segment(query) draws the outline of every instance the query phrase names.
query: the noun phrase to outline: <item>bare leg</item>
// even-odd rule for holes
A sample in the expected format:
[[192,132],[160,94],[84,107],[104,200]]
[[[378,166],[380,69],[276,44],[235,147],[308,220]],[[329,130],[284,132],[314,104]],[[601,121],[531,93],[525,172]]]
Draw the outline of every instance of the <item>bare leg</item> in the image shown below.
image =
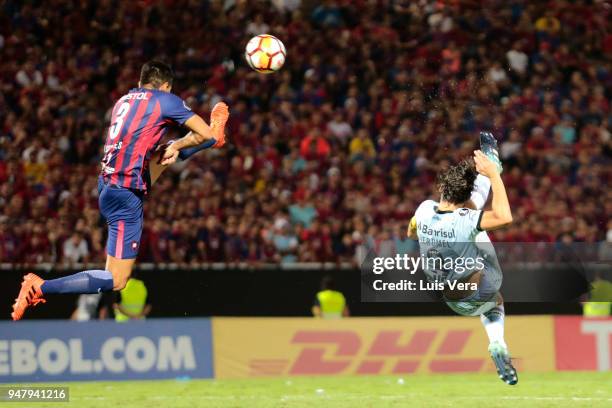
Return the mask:
[[149,163],[149,170],[151,182],[152,186],[156,181],[166,169],[169,166],[164,166],[160,164],[160,159],[163,153],[163,150],[159,150],[153,154]]
[[[166,169],[169,166],[160,164],[160,162],[165,150],[163,146],[158,151],[154,152],[151,158],[149,165],[149,171],[150,175],[151,185],[153,185],[156,181]],[[216,139],[211,139],[198,146],[193,147],[181,150],[179,154],[179,160],[186,160],[193,155],[200,151],[214,146],[216,142]],[[213,129],[217,129],[214,126]]]
[[127,283],[130,277],[135,263],[135,259],[121,259],[114,257],[110,255],[107,255],[106,266],[106,270],[110,271],[113,277],[113,290],[117,291],[123,289]]

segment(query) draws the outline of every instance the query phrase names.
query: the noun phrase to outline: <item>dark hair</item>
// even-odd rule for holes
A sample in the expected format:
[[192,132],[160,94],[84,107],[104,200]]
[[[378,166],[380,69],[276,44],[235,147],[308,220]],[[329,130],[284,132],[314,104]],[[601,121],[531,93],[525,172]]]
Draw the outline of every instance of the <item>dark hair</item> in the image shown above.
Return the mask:
[[477,176],[477,172],[473,160],[469,159],[465,159],[456,165],[450,167],[442,172],[438,176],[437,181],[443,200],[447,201],[453,204],[462,204],[469,200],[474,187],[474,182]]
[[321,282],[321,290],[334,290],[336,287],[335,282],[332,276],[328,275],[324,277],[323,278]]
[[142,66],[140,77],[140,82],[141,86],[147,85],[151,85],[155,88],[158,88],[167,82],[172,85],[174,77],[174,73],[170,65],[157,60],[153,60],[146,63]]

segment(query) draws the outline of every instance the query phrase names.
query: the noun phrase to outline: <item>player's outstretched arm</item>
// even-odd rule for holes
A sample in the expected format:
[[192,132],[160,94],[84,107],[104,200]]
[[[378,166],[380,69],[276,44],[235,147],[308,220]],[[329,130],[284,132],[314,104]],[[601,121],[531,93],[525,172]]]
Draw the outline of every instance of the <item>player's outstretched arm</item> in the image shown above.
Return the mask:
[[[162,158],[168,146],[177,141],[172,140],[167,144],[159,147],[157,151],[153,155],[149,164],[149,168],[151,185],[153,185],[169,165],[161,165]],[[201,150],[207,149],[213,147],[218,141],[214,138],[210,139],[199,145],[194,147],[181,149],[178,156],[181,160],[185,160],[189,157]],[[190,131],[186,136],[191,136],[193,132]]]
[[479,225],[481,230],[490,230],[502,227],[511,223],[513,219],[507,194],[501,177],[497,170],[496,165],[490,160],[479,150],[475,151],[474,159],[477,171],[481,174],[489,178],[491,182],[492,196],[492,209],[488,211],[483,212]]
[[204,120],[200,116],[195,114],[185,121],[184,125],[191,130],[187,135],[171,144],[165,151],[161,160],[160,164],[164,166],[174,163],[178,157],[178,152],[181,150],[198,146],[208,141],[216,140],[212,147],[219,148],[225,144],[225,125],[229,117],[229,108],[224,102],[218,102],[213,108],[211,112],[211,126],[208,126]]
[[[178,157],[182,160],[186,160],[193,155],[202,150],[210,148],[221,148],[225,143],[225,126],[229,117],[229,110],[226,104],[222,102],[216,103],[211,112],[210,127],[214,137],[206,140],[202,143],[196,146],[179,149],[179,153]],[[149,165],[151,186],[152,186],[168,166],[168,164],[162,165],[162,159],[166,153],[165,151],[170,144],[174,144],[177,140],[172,140],[167,145],[163,146],[154,153]],[[197,137],[192,129],[185,137],[189,138]]]
[[187,148],[196,146],[210,139],[214,138],[213,132],[210,126],[198,115],[194,114],[183,124],[192,131],[176,141],[166,148],[160,164],[164,166],[174,163],[177,159],[180,150]]

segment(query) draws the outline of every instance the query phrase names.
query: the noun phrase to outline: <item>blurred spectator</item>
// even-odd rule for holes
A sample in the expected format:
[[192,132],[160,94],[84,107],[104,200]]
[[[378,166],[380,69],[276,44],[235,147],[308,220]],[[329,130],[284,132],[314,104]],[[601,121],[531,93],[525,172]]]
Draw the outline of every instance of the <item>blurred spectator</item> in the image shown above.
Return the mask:
[[381,233],[376,240],[374,248],[377,255],[381,257],[393,257],[397,253],[397,249],[395,246],[395,242],[392,238],[388,230],[384,229]]
[[600,272],[597,271],[591,284],[591,288],[586,301],[582,302],[584,317],[593,318],[604,318],[609,317],[612,311],[612,282],[604,278]]
[[301,0],[271,0],[272,4],[281,12],[289,11],[292,12],[298,9],[299,8],[301,4]]
[[418,245],[417,241],[408,238],[406,230],[399,224],[396,224],[393,228],[393,236],[395,252],[397,254],[403,255],[404,254],[414,254],[418,252]]
[[528,62],[528,56],[520,49],[522,48],[520,42],[515,42],[510,50],[506,54],[509,66],[512,70],[521,75],[525,73],[527,68]]
[[554,15],[554,10],[546,10],[545,15],[537,19],[535,23],[535,29],[539,32],[544,32],[548,34],[556,34],[560,30],[561,26],[560,22]]
[[291,233],[291,225],[287,222],[282,222],[276,226],[271,238],[276,252],[279,256],[276,260],[281,263],[289,263],[296,262],[297,260],[298,241],[296,236]]
[[74,232],[69,239],[64,242],[63,249],[63,258],[67,263],[71,263],[88,262],[89,252],[87,241],[85,240],[80,232]]
[[376,152],[374,145],[368,134],[367,129],[360,129],[357,133],[356,137],[352,139],[349,146],[350,158],[352,161],[359,160],[363,160],[370,161],[375,158]]
[[514,130],[510,132],[508,140],[501,143],[500,150],[500,155],[503,160],[508,160],[520,156],[522,147],[522,139],[518,131]]
[[304,159],[309,160],[324,159],[330,154],[331,150],[330,144],[328,142],[321,134],[320,130],[316,129],[313,129],[308,136],[303,139],[300,145],[300,153]]
[[115,321],[122,323],[132,320],[137,320],[144,319],[150,314],[152,307],[146,286],[142,280],[133,275],[128,281],[125,288],[118,292],[114,292],[115,296],[115,302],[113,306],[115,315]]
[[43,83],[43,77],[40,71],[36,69],[32,61],[27,61],[21,69],[16,73],[15,80],[17,84],[24,88],[28,88],[36,86],[41,86]]
[[317,215],[317,211],[310,201],[308,201],[304,194],[300,194],[297,198],[297,202],[289,206],[289,212],[292,224],[298,224],[298,223],[307,228],[309,228],[312,222]]
[[99,317],[98,309],[102,294],[98,293],[99,294],[82,294],[78,296],[77,301],[77,306],[72,315],[71,316],[71,320],[82,321],[87,321],[95,319]]
[[257,14],[253,21],[249,22],[247,26],[246,31],[248,34],[253,36],[268,33],[270,28],[264,21],[262,14]]
[[312,310],[313,316],[316,318],[331,319],[338,319],[344,317],[348,317],[350,313],[346,300],[342,292],[338,291],[333,277],[329,276],[325,276],[321,282],[321,290],[316,294]]
[[343,115],[341,111],[337,111],[334,115],[331,121],[328,122],[327,127],[328,131],[338,140],[343,144],[346,144],[347,138],[351,135],[353,131],[350,124],[344,120]]
[[[200,229],[197,233],[198,250],[201,248],[202,260],[212,262],[221,262],[226,260],[224,256],[224,249],[226,237],[223,229],[218,220],[215,216],[212,215],[207,218],[205,227]],[[174,245],[171,240],[170,252],[176,251],[178,247],[185,247],[185,245]],[[184,234],[182,230],[177,232],[177,239],[180,239]],[[235,261],[233,258],[226,261]]]

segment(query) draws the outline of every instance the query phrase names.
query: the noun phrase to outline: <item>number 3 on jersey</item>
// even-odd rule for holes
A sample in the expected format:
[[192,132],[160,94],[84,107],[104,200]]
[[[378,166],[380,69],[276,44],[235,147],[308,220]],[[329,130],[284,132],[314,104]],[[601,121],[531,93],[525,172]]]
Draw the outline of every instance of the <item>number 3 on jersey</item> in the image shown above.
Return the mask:
[[131,105],[127,102],[123,102],[118,109],[116,115],[115,122],[110,126],[109,131],[109,138],[112,140],[116,138],[120,132],[124,122],[125,117],[130,109]]

